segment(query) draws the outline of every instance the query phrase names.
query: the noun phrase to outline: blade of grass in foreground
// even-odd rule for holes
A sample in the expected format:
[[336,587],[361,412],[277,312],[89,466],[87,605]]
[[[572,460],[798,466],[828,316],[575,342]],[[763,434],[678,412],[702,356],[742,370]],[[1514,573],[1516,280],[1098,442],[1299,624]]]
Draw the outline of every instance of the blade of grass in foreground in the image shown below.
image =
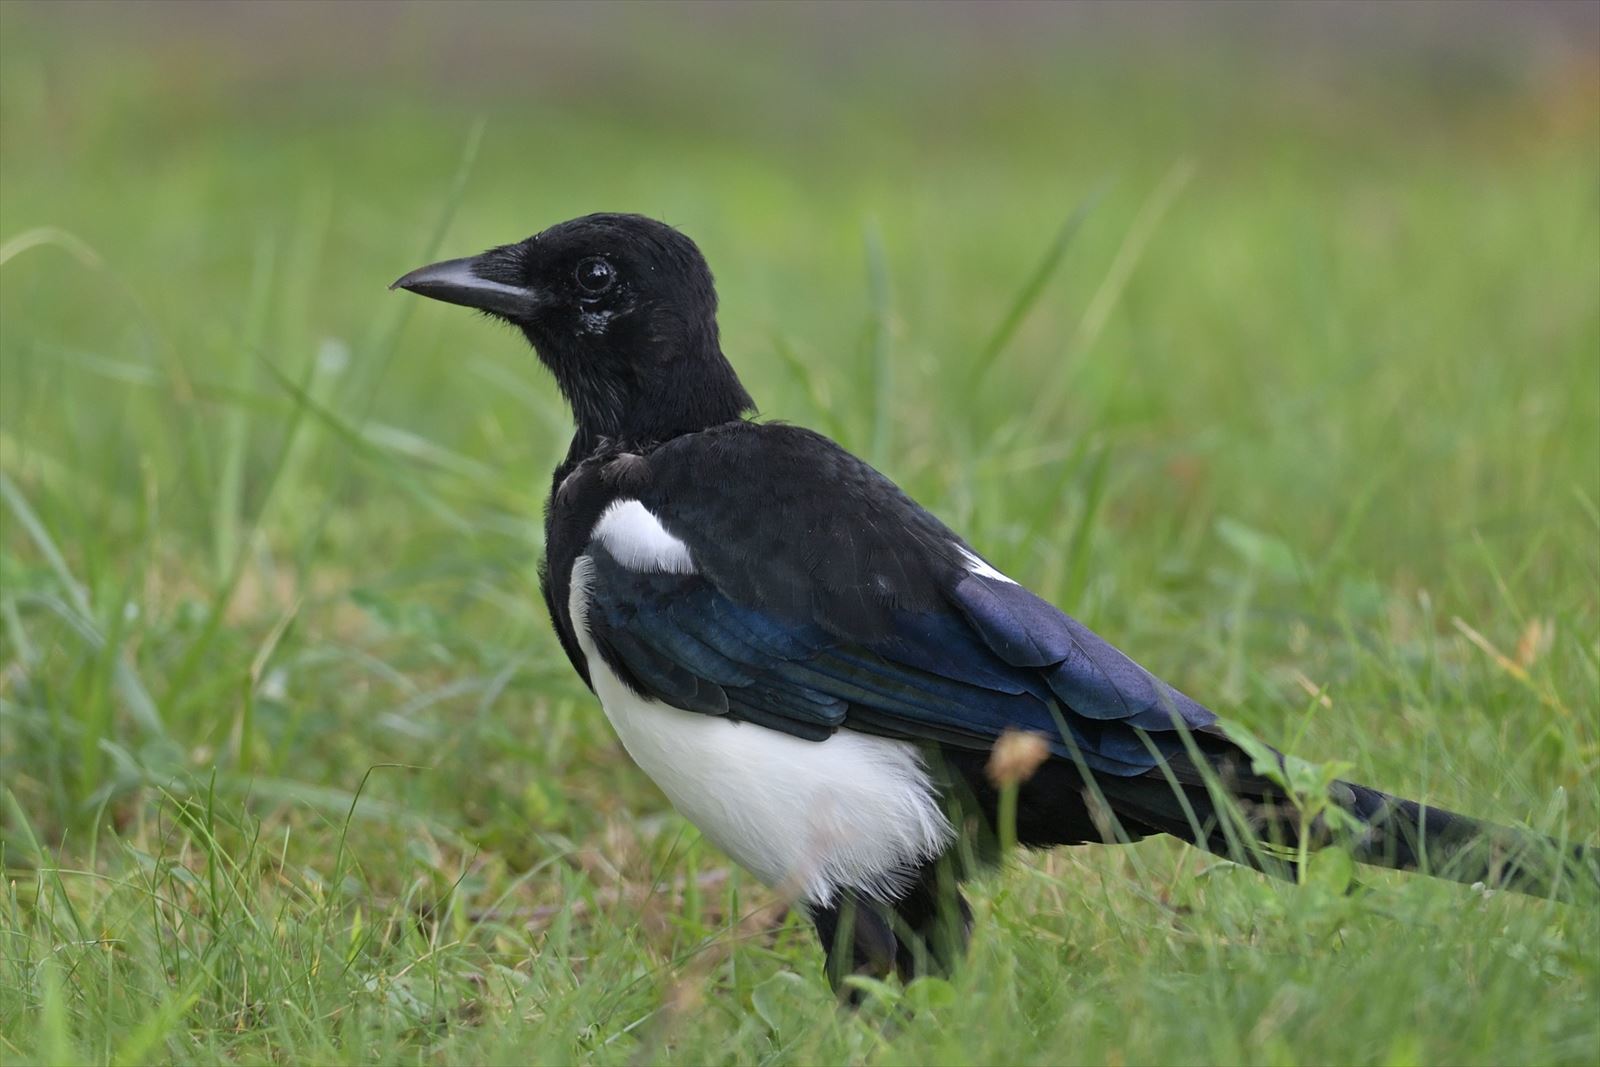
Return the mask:
[[1103,197],[1110,184],[1107,180],[1097,185],[1073,210],[1063,223],[1031,274],[1024,282],[1011,306],[981,350],[969,373],[968,391],[978,387],[996,363],[1038,301],[1049,281],[1054,277],[1068,250],[1090,214]]
[[[354,425],[361,427],[372,410],[380,384],[385,377],[401,332],[416,300],[390,300],[381,304],[375,316],[371,342],[363,346],[364,357],[354,362],[345,385],[343,400],[354,405]],[[419,257],[422,262],[429,262],[436,258],[440,247],[465,198],[466,189],[474,169],[487,123],[480,117],[469,130],[459,163],[434,224]],[[380,297],[386,295],[389,275],[374,278],[374,292]]]
[[21,524],[56,576],[76,617],[75,624],[96,648],[107,647],[107,654],[114,657],[111,667],[113,682],[134,721],[153,738],[165,738],[166,730],[160,712],[137,673],[121,654],[106,645],[106,638],[96,623],[86,590],[72,574],[63,555],[38,517],[9,477],[0,472],[0,498]]
[[[224,421],[221,468],[215,506],[215,526],[213,537],[215,573],[219,576],[227,575],[239,551],[239,532],[245,476],[245,464],[252,412],[252,405],[236,403],[228,406]],[[259,351],[264,342],[275,260],[275,243],[268,237],[257,249],[246,308],[242,345],[244,352]],[[249,392],[253,367],[249,360],[239,360],[236,366],[234,384],[241,394]]]
[[1194,175],[1196,168],[1191,160],[1179,160],[1151,193],[1134,219],[1102,281],[1091,298],[1068,349],[1039,395],[1039,400],[1029,418],[1030,436],[1042,433],[1059,417],[1068,392],[1066,387],[1077,362],[1094,347],[1160,223]]
[[873,221],[867,225],[864,236],[870,305],[870,353],[873,378],[873,404],[869,454],[872,462],[881,467],[886,464],[893,437],[891,401],[893,387],[891,331],[891,296],[888,271],[882,235],[877,223]]

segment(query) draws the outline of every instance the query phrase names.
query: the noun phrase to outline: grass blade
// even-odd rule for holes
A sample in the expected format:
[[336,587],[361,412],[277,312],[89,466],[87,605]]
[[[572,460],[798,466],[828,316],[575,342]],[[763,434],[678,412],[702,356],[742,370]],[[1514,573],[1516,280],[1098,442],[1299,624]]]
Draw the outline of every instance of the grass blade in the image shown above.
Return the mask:
[[969,373],[969,386],[975,388],[986,377],[1036,304],[1050,280],[1054,277],[1067,251],[1077,236],[1088,217],[1103,197],[1110,183],[1103,180],[1073,210],[1060,227],[1044,254],[1019,290],[1013,303],[981,350]]
[[891,403],[893,386],[891,330],[891,296],[888,269],[881,231],[876,222],[869,222],[864,235],[869,295],[870,365],[872,369],[872,406],[869,455],[872,462],[881,467],[887,461],[893,438]]
[[1075,349],[1080,354],[1091,349],[1102,331],[1156,229],[1178,196],[1193,177],[1196,167],[1192,161],[1183,160],[1172,167],[1148,199],[1133,222],[1101,284],[1087,306],[1077,334]]
[[[243,499],[244,472],[252,410],[252,405],[237,403],[229,405],[223,431],[222,462],[216,499],[213,537],[215,570],[218,577],[227,575],[238,553],[238,535]],[[246,352],[258,351],[264,342],[267,316],[271,294],[275,251],[274,243],[268,238],[257,251],[242,338],[242,349]],[[241,395],[248,394],[253,367],[249,359],[238,360],[234,385]]]
[[68,599],[63,605],[71,622],[96,649],[105,649],[113,658],[111,670],[113,682],[129,713],[142,730],[154,738],[164,738],[167,733],[159,709],[136,672],[117,650],[110,645],[97,624],[85,589],[72,574],[62,554],[40,519],[8,476],[0,472],[0,498],[23,527],[62,586]]

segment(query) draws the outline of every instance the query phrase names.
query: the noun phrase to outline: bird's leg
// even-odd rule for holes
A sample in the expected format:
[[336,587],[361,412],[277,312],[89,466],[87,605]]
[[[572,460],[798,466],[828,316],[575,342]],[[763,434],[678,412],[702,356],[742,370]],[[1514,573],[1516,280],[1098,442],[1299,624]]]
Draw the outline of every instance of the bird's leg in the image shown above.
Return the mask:
[[810,907],[810,915],[826,954],[826,971],[830,985],[853,1005],[859,1002],[859,992],[844,988],[845,979],[853,973],[880,979],[893,972],[896,966],[897,940],[881,907],[852,892],[841,893],[830,905]]
[[960,892],[954,857],[948,854],[923,865],[908,892],[893,907],[893,928],[897,938],[896,969],[904,982],[925,974],[949,975],[964,959],[972,928],[972,911]]
[[831,905],[809,910],[826,954],[826,967],[830,984],[853,1005],[860,1001],[858,992],[843,990],[845,979],[853,973],[880,979],[894,973],[907,982],[922,974],[949,974],[964,956],[972,925],[972,913],[959,890],[953,864],[948,856],[925,863],[900,899],[890,902],[874,901],[854,891],[842,892]]

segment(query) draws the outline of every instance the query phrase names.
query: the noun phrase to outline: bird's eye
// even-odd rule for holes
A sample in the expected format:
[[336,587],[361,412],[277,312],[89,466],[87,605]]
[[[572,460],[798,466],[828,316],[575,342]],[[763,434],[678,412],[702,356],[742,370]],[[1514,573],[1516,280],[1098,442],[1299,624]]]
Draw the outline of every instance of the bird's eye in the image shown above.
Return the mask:
[[576,280],[581,289],[590,294],[599,294],[610,288],[615,281],[616,272],[609,262],[599,257],[591,257],[583,260],[578,264],[575,274]]

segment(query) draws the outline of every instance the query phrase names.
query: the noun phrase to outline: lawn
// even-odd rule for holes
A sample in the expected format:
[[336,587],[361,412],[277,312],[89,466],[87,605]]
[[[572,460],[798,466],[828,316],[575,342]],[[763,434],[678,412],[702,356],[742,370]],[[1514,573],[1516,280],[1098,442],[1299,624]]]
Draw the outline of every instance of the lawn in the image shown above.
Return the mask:
[[719,280],[723,343],[767,417],[812,425],[871,459],[1002,567],[1237,724],[1364,783],[1576,840],[1600,841],[1600,53],[1592,8],[1109,9],[67,5],[2,4],[0,20],[0,1058],[8,1063],[953,1063],[1592,1064],[1600,1060],[1600,901],[1572,906],[1349,867],[1325,853],[1297,889],[1164,840],[1019,857],[971,888],[977,919],[971,964],[951,979],[873,989],[860,1012],[835,1011],[809,927],[699,837],[631,764],[556,644],[537,592],[543,497],[571,428],[556,391],[518,337],[473,315],[385,290],[394,277],[433,258],[471,253],[589,210],[637,210],[678,224],[701,244]]

